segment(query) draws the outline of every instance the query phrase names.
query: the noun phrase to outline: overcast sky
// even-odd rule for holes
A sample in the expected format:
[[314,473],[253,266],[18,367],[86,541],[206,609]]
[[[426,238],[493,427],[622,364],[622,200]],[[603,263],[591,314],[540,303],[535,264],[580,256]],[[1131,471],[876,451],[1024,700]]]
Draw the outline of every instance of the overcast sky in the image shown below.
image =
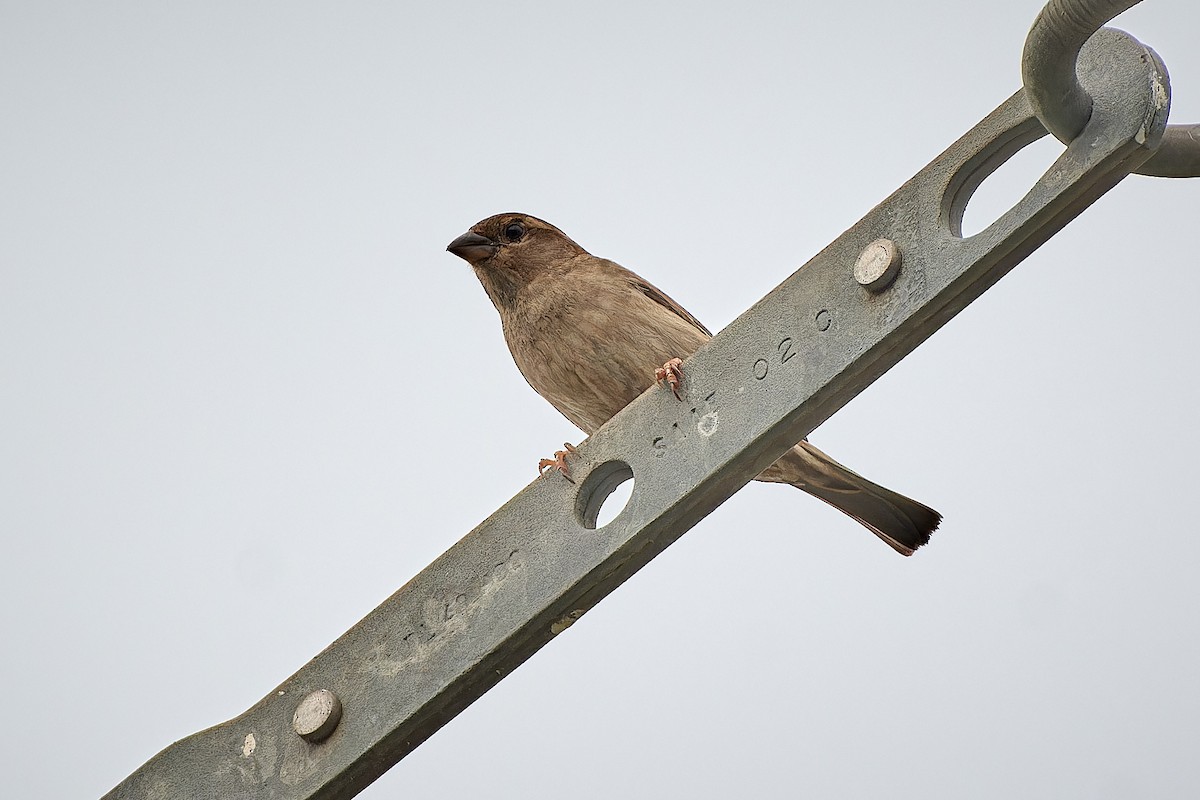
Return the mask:
[[[172,741],[242,713],[534,478],[536,461],[580,434],[528,388],[509,358],[494,311],[468,266],[443,248],[480,218],[513,209],[548,218],[591,251],[643,273],[715,330],[726,325],[1018,89],[1022,41],[1040,2],[926,2],[690,4],[0,3],[0,505],[4,795],[16,798],[98,797]],[[1195,303],[1200,182],[1130,177],[815,433],[812,441],[857,471],[938,508],[946,518],[930,547],[905,560],[839,513],[790,487],[752,484],[363,793],[362,797],[837,797],[1108,798],[1196,796],[1200,696],[1197,376]],[[1173,121],[1200,122],[1200,7],[1184,0],[1160,0],[1122,16],[1117,23],[1160,52],[1175,79]],[[967,220],[978,231],[1022,194],[1062,147],[1044,139],[985,185]]]

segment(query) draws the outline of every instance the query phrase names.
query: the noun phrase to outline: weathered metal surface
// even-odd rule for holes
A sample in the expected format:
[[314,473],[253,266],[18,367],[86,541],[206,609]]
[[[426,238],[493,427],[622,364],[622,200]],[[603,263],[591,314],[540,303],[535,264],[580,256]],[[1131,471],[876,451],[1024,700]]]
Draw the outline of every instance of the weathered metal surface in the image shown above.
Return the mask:
[[[1035,112],[1046,128],[1062,142],[1068,143],[1077,137],[1091,115],[1092,97],[1078,82],[1075,69],[1077,54],[1085,42],[1102,26],[1118,14],[1138,4],[1142,0],[1050,0],[1035,20],[1026,41],[1022,61],[1023,83]],[[1200,124],[1180,125],[1169,125],[1155,155],[1135,171],[1141,174],[1162,177],[1200,177]],[[1157,55],[1147,47],[1147,57],[1158,61],[1161,71],[1166,71]],[[1164,102],[1169,99],[1164,92]]]
[[[1081,62],[1084,84],[1096,102],[1085,132],[1016,206],[979,234],[960,239],[958,226],[970,192],[1003,160],[1043,132],[1023,93],[1016,94],[895,193],[727,328],[685,365],[684,403],[661,389],[650,390],[579,447],[572,462],[574,485],[557,474],[538,479],[247,712],[168,747],[114,789],[108,798],[346,798],[365,787],[630,576],[999,279],[1006,272],[1149,156],[1165,124],[1166,106],[1148,87],[1167,78],[1141,45],[1121,34],[1105,31],[1085,47]],[[895,243],[904,261],[891,284],[874,293],[855,280],[854,265],[866,246],[882,237]],[[297,706],[320,689],[340,697],[341,717],[326,738],[313,744],[296,733]],[[625,510],[605,527],[589,526],[597,505],[594,498],[631,470],[637,485]]]

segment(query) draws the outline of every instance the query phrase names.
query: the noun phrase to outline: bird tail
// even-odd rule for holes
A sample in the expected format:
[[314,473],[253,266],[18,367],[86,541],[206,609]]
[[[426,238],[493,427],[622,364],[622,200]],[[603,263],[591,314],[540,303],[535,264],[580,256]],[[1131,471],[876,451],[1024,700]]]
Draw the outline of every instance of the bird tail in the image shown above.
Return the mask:
[[837,462],[808,442],[801,442],[760,475],[759,480],[788,483],[828,503],[861,523],[898,552],[906,556],[912,555],[916,549],[927,543],[940,522],[942,516],[934,509],[866,479]]

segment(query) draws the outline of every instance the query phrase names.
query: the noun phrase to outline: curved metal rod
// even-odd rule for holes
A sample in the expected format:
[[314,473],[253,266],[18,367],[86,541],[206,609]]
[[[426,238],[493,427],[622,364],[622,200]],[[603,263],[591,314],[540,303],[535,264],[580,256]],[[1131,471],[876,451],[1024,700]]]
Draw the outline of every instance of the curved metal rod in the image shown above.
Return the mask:
[[[1102,26],[1118,14],[1137,4],[1142,0],[1050,0],[1035,20],[1026,41],[1022,61],[1023,83],[1034,110],[1049,132],[1066,145],[1081,132],[1091,115],[1093,99],[1077,80],[1075,65],[1081,47]],[[1200,125],[1169,125],[1157,151],[1137,172],[1141,174],[1165,177],[1200,177]]]

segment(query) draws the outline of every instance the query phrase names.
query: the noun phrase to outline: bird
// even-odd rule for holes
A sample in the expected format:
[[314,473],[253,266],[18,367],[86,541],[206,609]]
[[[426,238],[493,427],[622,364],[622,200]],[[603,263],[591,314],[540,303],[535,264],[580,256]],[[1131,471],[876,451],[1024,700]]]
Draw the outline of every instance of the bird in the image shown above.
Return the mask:
[[[531,387],[588,436],[656,382],[663,382],[677,395],[683,379],[682,362],[712,337],[711,331],[675,301],[640,276],[610,260],[593,256],[558,228],[531,215],[512,212],[484,218],[450,243],[446,250],[468,262],[499,314],[503,335],[517,367]],[[760,481],[790,484],[830,504],[862,524],[900,554],[907,556],[926,543],[942,519],[938,511],[858,475],[805,440],[795,446],[755,478]],[[552,460],[542,459],[539,471],[551,464],[568,475],[567,457],[575,450],[569,445]]]

